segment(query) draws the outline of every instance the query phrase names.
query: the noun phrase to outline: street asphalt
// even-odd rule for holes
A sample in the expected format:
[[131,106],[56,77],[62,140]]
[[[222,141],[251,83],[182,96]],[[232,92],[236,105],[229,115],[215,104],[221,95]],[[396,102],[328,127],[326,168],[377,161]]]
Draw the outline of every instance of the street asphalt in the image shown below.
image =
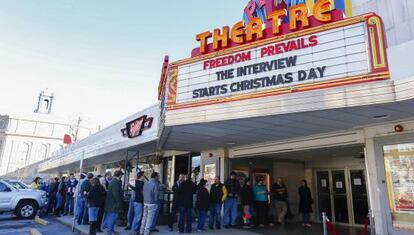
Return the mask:
[[6,213],[8,214],[0,214],[0,235],[26,235],[30,234],[30,229],[35,228],[44,235],[76,235],[80,234],[71,232],[71,229],[55,220],[53,217],[49,217],[43,218],[50,223],[45,226],[36,223],[34,219],[30,220],[23,220],[17,219],[14,215]]

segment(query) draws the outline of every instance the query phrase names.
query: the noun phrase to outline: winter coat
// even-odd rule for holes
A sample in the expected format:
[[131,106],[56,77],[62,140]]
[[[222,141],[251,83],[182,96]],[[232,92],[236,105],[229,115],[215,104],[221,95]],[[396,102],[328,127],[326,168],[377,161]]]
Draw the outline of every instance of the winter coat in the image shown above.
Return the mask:
[[253,204],[253,200],[254,196],[252,187],[246,184],[242,187],[240,195],[241,205],[251,205]]
[[99,207],[103,204],[105,203],[105,199],[106,191],[102,185],[94,185],[96,186],[92,186],[86,198],[88,199],[88,206],[91,207]]
[[300,199],[299,204],[299,213],[311,213],[313,212],[312,209],[313,200],[311,196],[311,193],[309,187],[305,186],[301,186],[298,190]]
[[91,188],[91,184],[89,180],[87,179],[85,179],[81,185],[80,192],[81,197],[85,197],[85,191],[86,193],[89,192],[90,188]]
[[145,182],[143,190],[144,203],[147,204],[158,204],[159,200],[159,191],[160,193],[159,183],[158,181],[154,179],[151,179],[147,182]]
[[287,189],[285,185],[285,184],[280,185],[276,183],[275,183],[272,188],[272,192],[274,200],[281,201],[287,201],[288,198]]
[[144,187],[144,181],[136,180],[135,181],[135,186],[133,187],[132,188],[135,194],[135,196],[134,201],[138,203],[143,203],[144,201],[143,191]]
[[227,198],[230,198],[237,199],[239,196],[241,188],[239,181],[236,179],[229,179],[225,182],[225,186],[226,188],[228,193]]
[[73,196],[76,190],[76,188],[78,184],[78,180],[75,179],[71,180],[73,179],[68,179],[68,181],[66,183],[66,193],[71,196]]
[[227,190],[225,186],[223,184],[219,183],[217,184],[212,184],[210,190],[210,203],[223,203],[227,197]]
[[196,204],[196,209],[200,210],[201,211],[207,211],[209,208],[209,194],[208,190],[204,187],[197,189]]
[[105,203],[105,211],[118,213],[122,211],[123,195],[121,182],[118,178],[114,178],[109,185],[107,193],[107,195]]
[[193,197],[196,192],[197,189],[195,183],[194,183],[190,180],[186,180],[188,181],[184,181],[179,187],[177,193],[177,204],[178,208],[194,208]]

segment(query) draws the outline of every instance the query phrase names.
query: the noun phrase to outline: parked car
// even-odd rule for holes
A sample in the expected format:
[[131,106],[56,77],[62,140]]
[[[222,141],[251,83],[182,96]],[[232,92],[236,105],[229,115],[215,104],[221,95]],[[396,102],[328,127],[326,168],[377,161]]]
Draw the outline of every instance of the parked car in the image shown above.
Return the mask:
[[21,181],[17,180],[3,180],[5,181],[12,186],[17,189],[30,189],[30,187]]
[[47,195],[45,192],[39,190],[25,189],[20,189],[15,187],[11,184],[4,180],[0,180],[0,212],[12,212],[19,218],[27,219],[32,218],[36,215],[39,208],[46,206],[48,202]]

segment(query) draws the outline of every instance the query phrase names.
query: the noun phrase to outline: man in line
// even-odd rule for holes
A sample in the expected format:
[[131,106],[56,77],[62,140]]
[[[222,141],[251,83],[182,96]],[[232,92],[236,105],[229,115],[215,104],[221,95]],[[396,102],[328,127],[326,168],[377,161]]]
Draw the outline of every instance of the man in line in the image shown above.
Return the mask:
[[87,174],[85,173],[81,173],[80,178],[80,179],[76,188],[75,193],[76,197],[75,201],[76,205],[76,209],[75,213],[76,213],[75,217],[77,220],[77,222],[80,226],[82,223],[82,221],[86,203],[85,202],[82,198],[81,190],[81,186],[84,182],[86,178]]
[[133,221],[131,226],[132,234],[139,234],[141,223],[142,216],[143,212],[143,205],[144,199],[143,195],[144,181],[144,172],[138,172],[136,176],[135,182],[135,186],[130,185],[130,186],[133,190],[135,193],[135,198],[133,203],[134,209],[134,216]]
[[75,178],[73,173],[70,173],[69,178],[66,184],[66,197],[65,206],[64,215],[69,215],[67,214],[73,215],[74,209],[74,195],[78,182],[79,181]]
[[197,189],[195,183],[191,181],[188,175],[185,175],[185,180],[180,186],[178,189],[178,199],[177,204],[179,208],[179,221],[178,225],[179,229],[179,233],[184,233],[184,229],[186,233],[192,233],[192,219],[193,201],[193,197],[196,192]]
[[150,235],[150,230],[152,225],[157,208],[159,199],[159,175],[156,171],[151,174],[151,178],[150,181],[146,182],[144,185],[143,193],[144,199],[144,208],[143,217],[141,223],[140,234],[146,235]]
[[56,217],[60,217],[65,205],[64,206],[66,191],[65,193],[66,187],[66,178],[64,175],[61,179],[61,180],[58,185],[58,190],[56,194],[57,202],[57,204],[55,210],[55,215]]
[[172,208],[171,211],[169,221],[169,225],[168,225],[171,232],[173,231],[173,225],[175,221],[176,215],[178,212],[178,208],[177,203],[178,197],[177,193],[180,186],[184,181],[184,174],[180,174],[177,181],[174,184],[172,188],[173,196]]
[[277,214],[277,219],[279,224],[285,224],[285,219],[287,212],[288,208],[287,207],[287,201],[288,197],[286,185],[284,184],[283,179],[279,177],[276,182],[273,186],[272,189],[273,197],[275,201],[275,205]]
[[240,193],[241,187],[239,182],[237,178],[237,174],[235,172],[231,172],[230,177],[231,178],[226,181],[225,186],[228,192],[227,198],[225,202],[224,203],[224,224],[225,228],[229,228],[232,226],[236,226],[236,221],[238,213],[237,214],[238,204],[238,198]]
[[[83,214],[80,214],[81,217],[79,218],[78,219],[78,223],[83,225],[89,225],[88,208],[87,198],[86,197],[91,188],[91,184],[90,180],[94,178],[94,177],[93,173],[89,173],[88,175],[87,173],[87,179],[85,180],[84,181],[81,186],[80,189],[81,198],[83,206]],[[82,222],[80,223],[79,222],[80,220]]]
[[118,218],[118,215],[122,210],[123,195],[121,181],[121,177],[123,176],[123,172],[120,170],[115,171],[115,172],[110,184],[109,183],[105,204],[105,219],[104,219],[108,235],[111,235],[115,233],[114,229],[116,222]]
[[217,176],[214,179],[214,184],[211,185],[210,192],[210,201],[209,205],[210,209],[210,214],[209,227],[211,230],[214,229],[214,224],[216,229],[221,229],[221,213],[223,202],[226,200],[227,196],[227,192],[226,187],[220,182],[220,178],[221,177]]

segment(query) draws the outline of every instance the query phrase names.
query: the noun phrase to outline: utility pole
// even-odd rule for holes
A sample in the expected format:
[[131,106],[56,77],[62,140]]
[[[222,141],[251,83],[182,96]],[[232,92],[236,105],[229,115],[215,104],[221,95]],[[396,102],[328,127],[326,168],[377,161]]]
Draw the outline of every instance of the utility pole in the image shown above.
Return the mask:
[[76,127],[75,132],[74,142],[77,142],[78,138],[79,131],[80,125],[82,121],[81,117],[79,115]]

